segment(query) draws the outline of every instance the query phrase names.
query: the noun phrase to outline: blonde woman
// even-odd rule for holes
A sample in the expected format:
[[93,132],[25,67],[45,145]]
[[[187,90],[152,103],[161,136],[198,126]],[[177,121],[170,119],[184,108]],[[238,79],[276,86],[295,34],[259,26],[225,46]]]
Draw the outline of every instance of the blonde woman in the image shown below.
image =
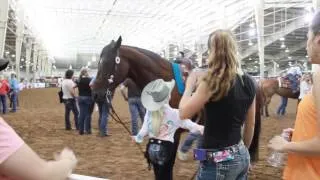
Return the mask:
[[91,131],[91,110],[90,110],[93,104],[93,100],[92,100],[90,83],[91,81],[91,77],[89,77],[88,70],[87,68],[83,68],[80,72],[79,80],[77,83],[77,85],[79,93],[78,101],[80,110],[79,121],[79,134],[82,135],[85,133],[89,134],[93,133]]
[[171,92],[175,84],[174,80],[167,82],[161,79],[159,79],[149,83],[142,91],[141,100],[143,105],[147,110],[142,127],[139,133],[133,138],[135,142],[140,143],[143,141],[144,136],[149,135],[149,141],[147,145],[146,156],[149,162],[153,167],[156,180],[173,180],[172,173],[174,163],[171,157],[174,153],[174,135],[176,130],[181,127],[182,128],[188,129],[192,132],[203,132],[203,126],[194,123],[190,120],[181,120],[179,117],[179,111],[170,107],[169,103],[170,97]]
[[[180,118],[185,119],[190,118],[204,108],[206,113],[206,117],[203,138],[203,149],[194,149],[196,159],[200,161],[200,165],[197,177],[198,180],[213,180],[217,179],[232,180],[247,179],[247,173],[249,168],[250,156],[247,148],[250,146],[253,136],[255,120],[255,94],[256,92],[254,80],[247,75],[242,73],[237,55],[236,43],[231,32],[224,30],[218,30],[209,35],[208,46],[209,51],[208,64],[208,72],[202,79],[194,94],[193,91],[196,85],[197,75],[193,73],[188,77],[184,94],[180,102],[179,108],[180,112]],[[242,139],[241,130],[243,125],[245,125],[243,137]]]

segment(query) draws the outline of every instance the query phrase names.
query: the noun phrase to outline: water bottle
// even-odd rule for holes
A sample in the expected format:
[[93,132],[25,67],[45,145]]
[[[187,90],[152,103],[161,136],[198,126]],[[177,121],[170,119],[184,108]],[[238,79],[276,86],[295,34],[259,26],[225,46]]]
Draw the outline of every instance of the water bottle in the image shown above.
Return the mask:
[[[283,165],[284,153],[277,152],[273,152],[269,157],[267,160],[269,164],[270,165],[274,167],[277,167],[278,168],[282,166]],[[284,130],[281,135],[285,140],[290,141],[290,134],[288,132],[284,132]]]

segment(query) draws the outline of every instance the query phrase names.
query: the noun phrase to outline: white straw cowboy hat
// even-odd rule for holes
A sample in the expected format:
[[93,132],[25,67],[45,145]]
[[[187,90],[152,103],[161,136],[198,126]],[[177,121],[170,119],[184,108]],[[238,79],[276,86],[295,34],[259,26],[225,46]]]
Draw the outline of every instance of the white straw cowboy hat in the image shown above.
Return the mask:
[[162,79],[158,79],[148,83],[143,90],[141,96],[141,101],[143,105],[147,110],[152,111],[156,111],[160,109],[167,101],[168,97],[170,96],[171,92],[175,85],[175,80],[170,80],[172,81],[167,82]]

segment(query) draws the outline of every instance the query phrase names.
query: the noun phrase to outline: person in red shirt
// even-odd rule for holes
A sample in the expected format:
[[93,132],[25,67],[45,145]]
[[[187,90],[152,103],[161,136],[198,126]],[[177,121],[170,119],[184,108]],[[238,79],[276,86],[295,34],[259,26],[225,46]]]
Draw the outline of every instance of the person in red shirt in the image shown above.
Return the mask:
[[7,112],[6,97],[8,93],[10,90],[10,86],[7,80],[2,76],[0,76],[0,100],[2,108],[2,111],[4,115]]

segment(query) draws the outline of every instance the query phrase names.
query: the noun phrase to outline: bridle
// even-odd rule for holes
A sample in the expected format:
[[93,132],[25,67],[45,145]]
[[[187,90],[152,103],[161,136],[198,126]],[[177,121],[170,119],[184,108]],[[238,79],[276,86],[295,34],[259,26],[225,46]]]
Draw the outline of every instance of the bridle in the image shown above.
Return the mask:
[[109,87],[110,84],[114,83],[114,78],[116,73],[118,69],[118,65],[120,64],[121,60],[119,54],[119,50],[117,50],[116,57],[115,56],[115,61],[112,73],[111,72],[108,78],[108,82],[106,86],[107,86],[106,89],[106,99],[109,105],[111,105],[111,100],[112,92]]

